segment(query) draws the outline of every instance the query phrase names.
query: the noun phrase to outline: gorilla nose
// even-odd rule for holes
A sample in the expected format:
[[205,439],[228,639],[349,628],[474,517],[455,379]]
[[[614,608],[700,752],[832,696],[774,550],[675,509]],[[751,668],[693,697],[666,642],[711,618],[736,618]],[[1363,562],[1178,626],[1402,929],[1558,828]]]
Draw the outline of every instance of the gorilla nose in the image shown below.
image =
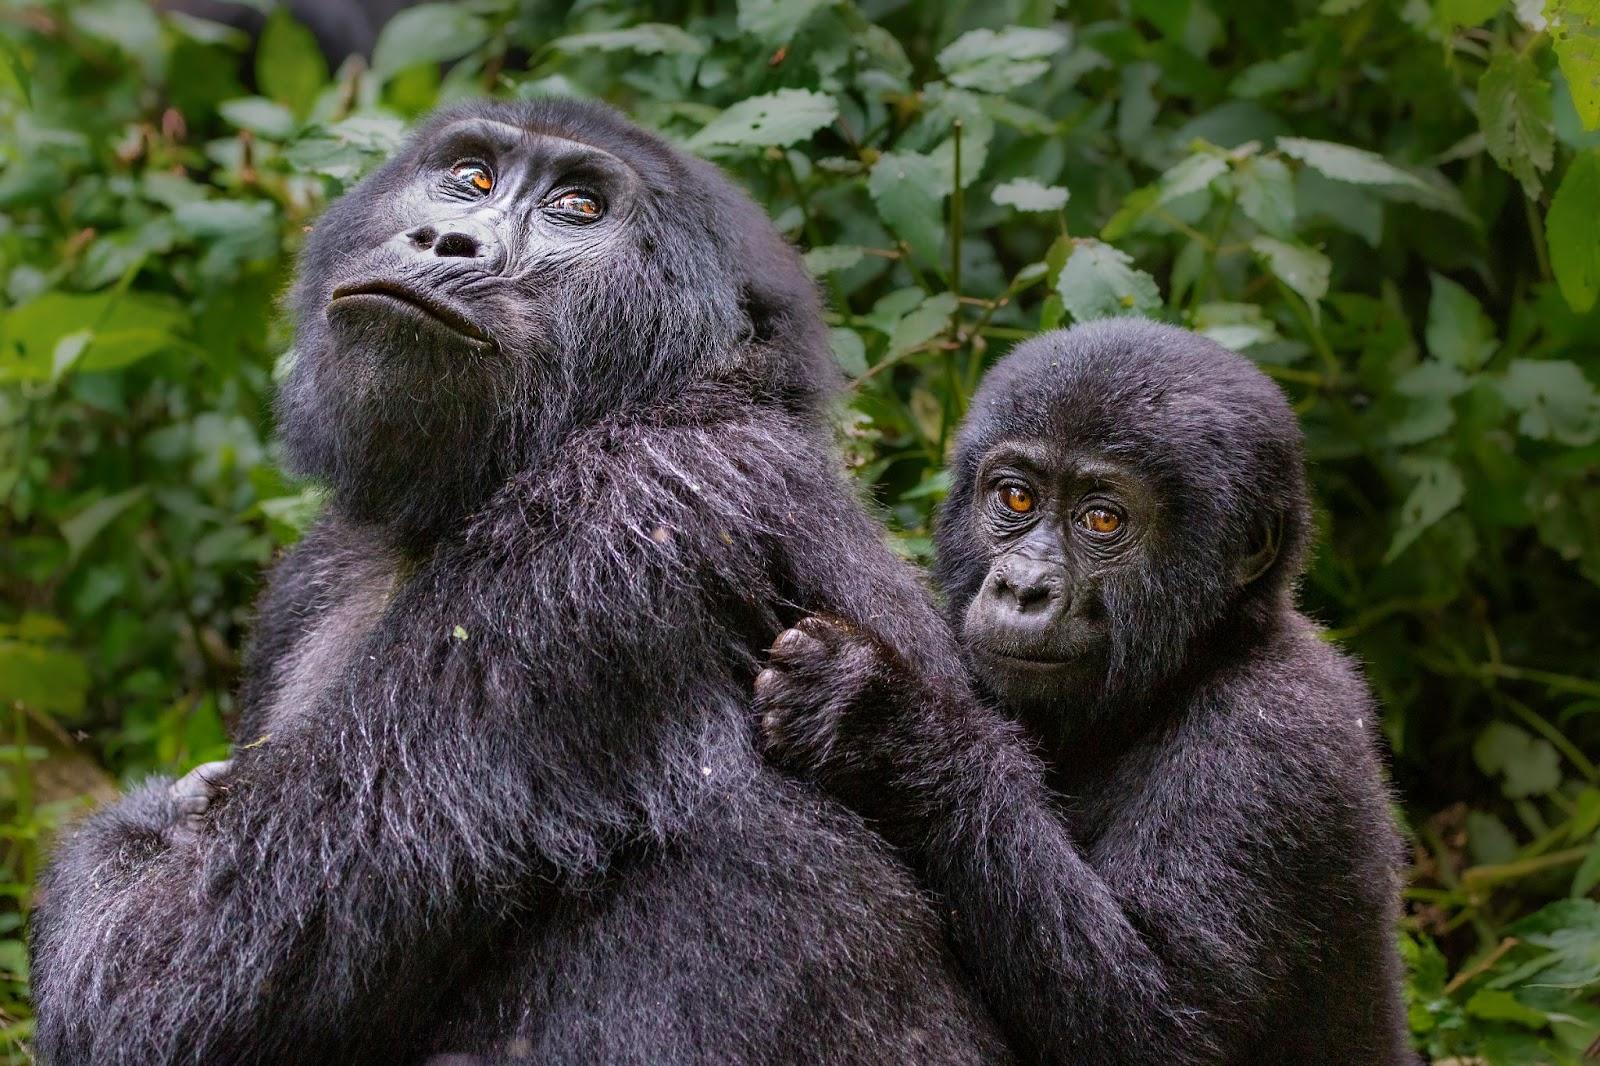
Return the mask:
[[1060,567],[1034,559],[1016,558],[1009,561],[996,570],[992,584],[992,592],[999,601],[1022,615],[1041,615],[1055,613],[1062,588]]
[[456,258],[475,259],[488,257],[493,249],[493,240],[488,234],[469,224],[456,223],[443,230],[433,225],[422,225],[405,234],[404,240],[415,252],[432,255],[441,258]]

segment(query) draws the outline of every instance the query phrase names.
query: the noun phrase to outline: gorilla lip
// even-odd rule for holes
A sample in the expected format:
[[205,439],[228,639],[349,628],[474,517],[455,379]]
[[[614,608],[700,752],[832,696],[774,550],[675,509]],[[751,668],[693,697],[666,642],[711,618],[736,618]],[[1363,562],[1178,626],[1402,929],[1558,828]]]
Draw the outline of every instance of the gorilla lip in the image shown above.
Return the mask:
[[486,331],[455,307],[427,293],[398,282],[383,280],[369,280],[341,286],[334,290],[330,306],[342,300],[365,297],[404,305],[414,313],[418,312],[473,342],[483,345],[492,345],[493,341]]

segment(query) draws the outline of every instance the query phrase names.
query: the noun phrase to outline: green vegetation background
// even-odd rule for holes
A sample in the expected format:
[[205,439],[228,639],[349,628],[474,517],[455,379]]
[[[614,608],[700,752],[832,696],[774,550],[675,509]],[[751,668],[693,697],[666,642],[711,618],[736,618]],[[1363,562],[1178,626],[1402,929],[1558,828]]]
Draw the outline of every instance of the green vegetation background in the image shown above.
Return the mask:
[[961,0],[752,0],[674,4],[492,0],[414,8],[388,26],[373,58],[330,71],[303,27],[273,12],[259,47],[213,24],[154,14],[137,0],[0,0],[0,883],[0,1036],[21,1061],[29,1028],[22,928],[41,847],[54,827],[117,782],[221,756],[242,640],[260,570],[317,509],[316,491],[285,482],[274,461],[268,401],[291,339],[274,313],[298,244],[324,204],[391,150],[411,119],[439,102],[475,95],[595,94],[735,172],[801,247],[830,299],[835,351],[854,388],[839,425],[849,461],[909,554],[922,558],[950,435],[986,365],[1036,330],[1110,314],[1144,314],[1188,325],[1250,355],[1292,396],[1309,438],[1323,538],[1302,600],[1366,665],[1381,697],[1416,868],[1403,930],[1415,1039],[1429,1055],[1498,1063],[1575,1062],[1600,1028],[1600,638],[1600,0]]

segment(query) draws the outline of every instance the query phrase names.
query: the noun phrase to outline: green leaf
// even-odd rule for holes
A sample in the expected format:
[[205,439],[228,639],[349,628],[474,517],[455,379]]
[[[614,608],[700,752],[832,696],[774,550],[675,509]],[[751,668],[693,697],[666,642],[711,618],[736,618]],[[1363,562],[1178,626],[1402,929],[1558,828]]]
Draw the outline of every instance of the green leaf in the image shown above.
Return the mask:
[[72,517],[61,523],[60,530],[69,547],[69,559],[76,560],[92,540],[110,523],[145,496],[147,490],[142,486],[103,498],[84,508]]
[[257,96],[237,98],[220,104],[217,109],[224,119],[236,126],[270,140],[279,141],[288,139],[294,132],[297,124],[293,113],[282,105],[266,98]]
[[1052,212],[1064,207],[1069,198],[1069,190],[1059,186],[1048,186],[1028,178],[1022,178],[996,185],[992,193],[992,199],[997,205],[1013,207],[1020,211],[1035,212]]
[[373,51],[373,71],[383,81],[405,68],[416,64],[442,62],[455,59],[475,50],[488,41],[491,30],[485,19],[454,3],[427,3],[399,11],[383,28]]
[[12,43],[5,37],[0,37],[0,85],[13,92],[28,106],[32,106],[31,78],[19,54]]
[[549,47],[566,52],[595,51],[603,52],[620,51],[632,51],[645,54],[699,55],[705,51],[705,43],[676,26],[662,23],[643,23],[625,29],[574,34],[551,41]]
[[1258,304],[1223,302],[1204,303],[1196,308],[1192,325],[1197,332],[1235,351],[1242,351],[1252,346],[1277,340],[1279,335],[1275,325]]
[[1546,8],[1558,60],[1568,86],[1574,106],[1585,129],[1593,130],[1600,126],[1600,0],[1550,0]]
[[1319,302],[1327,293],[1331,275],[1331,262],[1320,252],[1301,244],[1285,242],[1271,237],[1259,236],[1252,240],[1250,246],[1271,272],[1306,302],[1314,318],[1319,314]]
[[1477,301],[1463,286],[1435,272],[1432,276],[1432,292],[1426,329],[1426,339],[1429,352],[1438,359],[1446,360],[1468,371],[1479,369],[1490,358],[1498,347],[1494,326]]
[[1483,988],[1474,993],[1464,1007],[1468,1015],[1488,1021],[1506,1021],[1532,1028],[1541,1028],[1547,1024],[1549,1018],[1546,1012],[1522,1005],[1511,992],[1493,988]]
[[72,716],[82,712],[89,681],[88,671],[82,658],[76,654],[13,641],[0,641],[0,707],[19,702],[29,708],[45,713]]
[[829,332],[831,349],[838,364],[843,371],[852,378],[857,378],[866,373],[868,368],[865,356],[865,345],[860,335],[850,328],[834,327]]
[[1153,277],[1133,266],[1132,258],[1115,247],[1093,239],[1085,239],[1076,243],[1058,279],[1057,290],[1066,311],[1078,322],[1123,315],[1148,315],[1159,309],[1161,302],[1159,289]]
[[1502,789],[1506,797],[1514,799],[1545,794],[1555,790],[1561,783],[1560,756],[1549,741],[1535,737],[1519,727],[1503,721],[1490,722],[1473,745],[1473,758],[1484,774],[1503,778]]
[[931,157],[909,152],[893,152],[882,155],[873,166],[868,183],[869,191],[880,217],[893,233],[905,241],[922,261],[932,266],[940,263],[945,227],[942,206],[944,198],[950,190],[942,170]]
[[48,292],[6,313],[0,324],[0,381],[46,381],[57,375],[63,343],[88,330],[93,335],[87,346],[72,353],[72,367],[79,370],[107,370],[126,366],[173,345],[185,317],[171,298],[147,293],[119,293],[114,291],[91,294]]
[[1399,525],[1384,558],[1386,564],[1400,556],[1427,529],[1456,508],[1464,497],[1464,483],[1459,470],[1447,460],[1435,457],[1413,457],[1403,461],[1403,468],[1416,477],[1415,485],[1400,509]]
[[946,330],[958,305],[958,298],[952,293],[945,292],[928,297],[919,307],[905,315],[895,324],[890,334],[886,358],[894,358],[920,347]]
[[1574,898],[1584,898],[1596,885],[1600,885],[1600,834],[1592,841],[1590,849],[1584,858],[1575,874],[1570,890],[1570,895]]
[[1279,137],[1276,144],[1279,150],[1311,167],[1330,179],[1360,185],[1428,187],[1421,179],[1368,150],[1331,142],[1291,137]]
[[1280,160],[1269,156],[1260,156],[1242,160],[1234,169],[1233,176],[1240,209],[1267,234],[1283,240],[1292,236],[1296,218],[1295,191],[1293,176],[1287,165]]
[[759,38],[765,45],[774,46],[788,43],[803,25],[819,10],[833,4],[837,0],[739,0],[737,7],[737,26],[741,32]]
[[297,117],[305,118],[318,93],[328,81],[329,74],[325,58],[313,34],[296,21],[286,4],[275,9],[265,23],[258,42],[255,64],[257,84],[265,95],[290,108]]
[[1517,178],[1529,198],[1537,199],[1541,191],[1541,174],[1550,169],[1554,158],[1554,137],[1550,84],[1540,74],[1533,59],[1521,53],[1502,48],[1496,51],[1479,81],[1477,89],[1477,113],[1487,149],[1498,164]]
[[1546,236],[1552,270],[1564,299],[1575,312],[1584,313],[1591,309],[1600,295],[1600,150],[1590,149],[1573,160],[1554,196],[1545,220]]
[[1048,58],[1065,48],[1070,41],[1065,35],[1056,31],[1012,26],[1003,30],[975,29],[963,34],[937,55],[938,65],[953,85],[985,92],[1003,93],[1030,83],[1044,74],[1049,68]]
[[809,272],[818,277],[853,267],[863,259],[864,253],[860,246],[850,245],[830,245],[817,247],[806,252],[803,257],[806,266]]
[[1435,0],[1435,14],[1438,21],[1444,26],[1476,26],[1489,20],[1504,8],[1506,0]]
[[726,109],[690,139],[687,145],[696,149],[712,145],[767,146],[783,146],[807,139],[838,118],[838,104],[829,94],[799,89],[784,89],[773,93],[746,99]]
[[1593,443],[1600,438],[1600,394],[1575,363],[1564,360],[1519,360],[1510,363],[1500,391],[1507,404],[1520,413],[1518,431],[1532,439],[1549,440],[1576,447]]

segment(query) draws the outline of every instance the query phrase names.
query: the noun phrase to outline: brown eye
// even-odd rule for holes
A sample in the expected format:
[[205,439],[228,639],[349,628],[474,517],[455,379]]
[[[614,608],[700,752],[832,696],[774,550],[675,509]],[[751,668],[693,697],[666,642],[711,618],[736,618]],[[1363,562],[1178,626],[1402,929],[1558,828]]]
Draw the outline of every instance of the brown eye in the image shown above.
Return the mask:
[[1011,511],[1018,514],[1028,514],[1033,510],[1035,501],[1030,492],[1024,487],[1020,485],[1007,485],[999,488],[999,495],[1002,503]]
[[455,164],[451,169],[452,175],[458,179],[465,182],[478,191],[484,193],[490,192],[494,185],[494,179],[488,168],[484,164],[469,160],[464,160]]
[[1115,532],[1120,528],[1121,520],[1117,514],[1105,508],[1091,508],[1082,515],[1080,522],[1085,528],[1095,533],[1102,534],[1110,534]]
[[586,193],[574,191],[561,194],[550,202],[548,206],[557,211],[587,219],[598,218],[602,213],[601,204],[596,198]]

